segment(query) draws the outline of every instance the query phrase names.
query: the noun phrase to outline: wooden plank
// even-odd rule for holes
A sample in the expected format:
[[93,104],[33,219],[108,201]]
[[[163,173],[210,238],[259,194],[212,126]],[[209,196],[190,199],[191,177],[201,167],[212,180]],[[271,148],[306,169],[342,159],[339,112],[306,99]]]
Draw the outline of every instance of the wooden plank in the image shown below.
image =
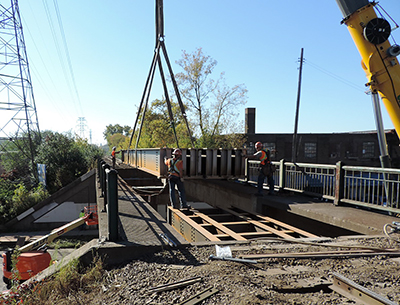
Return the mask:
[[[238,233],[243,236],[250,235],[273,235],[274,233],[267,231],[254,231],[256,232],[252,232]],[[281,232],[285,233],[289,234],[294,232],[289,230],[285,230]]]
[[294,237],[276,229],[268,226],[259,222],[259,221],[252,220],[251,218],[247,217],[239,216],[239,214],[232,210],[228,208],[227,211],[241,218],[246,220],[256,226],[263,229],[263,230],[271,232],[278,236],[279,236],[286,239],[293,239]]
[[221,222],[220,224],[225,226],[232,225],[245,225],[249,223],[246,221],[238,221],[236,222]]
[[[315,238],[319,236],[310,233],[303,230],[290,225],[274,219],[269,217],[258,214],[251,214],[266,221],[280,226],[286,229],[292,230],[293,231],[300,235],[305,236],[303,237]],[[239,216],[237,217],[241,217],[240,214],[228,208],[227,209],[223,209],[233,214]],[[259,223],[262,223],[260,222],[256,221]]]
[[223,238],[229,237],[229,235],[225,234],[216,234],[215,236],[220,239]]
[[257,214],[256,216],[261,218],[265,220],[266,221],[276,224],[285,228],[288,229],[292,230],[300,235],[305,236],[303,237],[315,238],[320,237],[316,235],[303,230],[285,223],[279,221],[275,219],[265,216],[259,215]]
[[227,228],[211,218],[206,215],[201,213],[195,212],[195,216],[196,215],[200,217],[207,222],[215,226],[216,228],[232,237],[233,239],[238,240],[243,240],[241,241],[248,240],[235,232]]

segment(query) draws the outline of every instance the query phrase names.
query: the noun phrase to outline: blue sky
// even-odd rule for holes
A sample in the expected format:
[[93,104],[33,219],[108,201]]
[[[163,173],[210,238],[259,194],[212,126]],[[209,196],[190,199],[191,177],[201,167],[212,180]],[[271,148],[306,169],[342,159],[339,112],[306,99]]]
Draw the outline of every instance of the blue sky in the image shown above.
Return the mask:
[[[227,85],[245,84],[248,90],[248,103],[240,109],[240,119],[244,121],[244,107],[256,107],[256,133],[293,133],[297,93],[300,50],[304,48],[305,63],[303,69],[299,123],[299,133],[362,131],[375,129],[371,98],[364,93],[366,78],[360,64],[361,58],[345,25],[341,25],[342,15],[335,0],[279,1],[253,0],[205,0],[201,1],[183,0],[164,0],[165,43],[175,73],[181,72],[175,61],[181,58],[183,49],[190,53],[201,47],[204,53],[218,61],[214,77],[218,78],[220,72],[225,72]],[[88,128],[92,131],[92,143],[105,143],[102,134],[107,124],[116,124],[133,126],[152,58],[155,43],[154,12],[155,0],[57,0],[72,70],[70,69],[57,18],[54,1],[46,0],[38,1],[20,0],[19,4],[41,131],[48,129],[61,132],[72,130],[77,126],[79,117],[85,117]],[[400,0],[381,0],[380,5],[400,24]],[[150,100],[162,97],[161,80],[157,73]],[[382,108],[385,128],[394,128],[384,108]],[[400,30],[395,30],[391,36],[400,44]],[[46,13],[46,5],[52,20],[53,32]]]

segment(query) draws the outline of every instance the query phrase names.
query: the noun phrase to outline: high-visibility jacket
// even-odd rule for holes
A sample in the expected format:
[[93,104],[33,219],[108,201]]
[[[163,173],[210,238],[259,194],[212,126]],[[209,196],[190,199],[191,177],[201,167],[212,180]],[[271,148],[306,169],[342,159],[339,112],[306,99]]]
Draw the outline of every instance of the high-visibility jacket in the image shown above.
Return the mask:
[[181,159],[177,159],[171,158],[166,160],[166,164],[168,167],[168,173],[171,175],[175,176],[180,177],[180,174],[183,173],[183,162]]
[[[267,150],[263,149],[262,151],[261,149],[261,154],[259,158],[260,162],[261,165],[265,165],[270,162],[269,155],[270,157],[270,153],[269,150]],[[257,153],[259,153],[258,151]]]

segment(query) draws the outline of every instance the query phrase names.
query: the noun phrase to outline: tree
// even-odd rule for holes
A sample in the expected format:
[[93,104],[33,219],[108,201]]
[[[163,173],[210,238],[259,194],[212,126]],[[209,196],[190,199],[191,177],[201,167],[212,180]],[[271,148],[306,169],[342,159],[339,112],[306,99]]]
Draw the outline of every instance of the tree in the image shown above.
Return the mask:
[[86,140],[81,140],[75,141],[72,137],[58,133],[46,132],[42,143],[39,147],[35,162],[46,165],[47,187],[50,193],[53,193],[63,187],[70,183],[85,173],[91,168],[94,167],[94,163],[97,158],[101,157],[103,153],[101,149],[93,145],[88,144]]
[[124,144],[129,137],[122,135],[124,134],[117,133],[108,137],[108,142],[110,151],[114,145],[119,150],[125,148],[124,145]]
[[[166,101],[157,99],[152,102],[150,106],[146,110],[145,120],[143,126],[138,146],[142,148],[161,147],[176,147],[176,140],[174,134],[176,133],[178,140],[180,148],[188,147],[191,145],[190,138],[187,131],[186,126],[181,113],[179,105],[171,100],[172,111],[174,119],[173,125],[168,114],[167,105]],[[132,146],[136,145],[133,142]],[[138,132],[136,131],[135,137]]]
[[224,73],[221,73],[217,80],[212,80],[211,75],[218,62],[209,56],[204,55],[200,47],[196,51],[190,54],[183,50],[182,59],[175,62],[184,70],[175,75],[180,89],[181,94],[186,103],[187,109],[191,116],[192,125],[197,127],[192,131],[198,138],[196,146],[203,147],[215,148],[222,144],[219,140],[219,135],[235,133],[239,128],[237,107],[246,103],[247,94],[247,90],[244,84],[241,84],[230,87],[225,84]]
[[35,155],[38,146],[40,145],[41,138],[36,134],[31,138],[32,142],[29,141],[29,137],[26,134],[20,137],[15,136],[14,140],[2,144],[4,149],[8,153],[1,154],[0,159],[1,166],[5,169],[5,172],[12,172],[14,179],[18,179],[22,181],[29,188],[34,185],[35,185],[36,181],[34,172],[37,168],[33,168],[31,152],[31,144]]
[[116,134],[121,134],[125,136],[127,136],[129,135],[131,131],[131,127],[126,125],[124,126],[117,124],[114,125],[110,124],[111,125],[107,125],[105,130],[103,133],[104,139],[108,141],[108,138],[113,135]]

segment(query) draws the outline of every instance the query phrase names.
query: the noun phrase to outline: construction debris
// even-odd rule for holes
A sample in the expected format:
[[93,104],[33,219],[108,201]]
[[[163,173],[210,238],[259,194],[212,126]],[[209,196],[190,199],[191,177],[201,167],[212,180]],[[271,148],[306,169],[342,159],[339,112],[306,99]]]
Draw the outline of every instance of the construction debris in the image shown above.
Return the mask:
[[202,277],[195,277],[188,279],[173,283],[164,285],[162,285],[155,287],[149,289],[148,292],[151,293],[159,292],[164,291],[175,289],[183,287],[202,281]]

